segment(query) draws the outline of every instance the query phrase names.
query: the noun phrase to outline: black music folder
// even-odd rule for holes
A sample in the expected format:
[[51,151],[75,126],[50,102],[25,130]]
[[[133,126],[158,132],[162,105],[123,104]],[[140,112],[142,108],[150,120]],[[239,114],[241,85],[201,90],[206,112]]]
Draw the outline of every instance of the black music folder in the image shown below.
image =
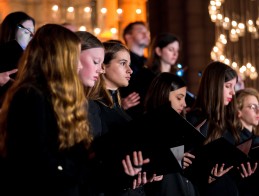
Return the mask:
[[249,153],[248,153],[252,160],[253,161],[259,163],[259,136],[257,135],[253,135],[253,140]]
[[132,151],[142,151],[144,158],[150,158],[150,163],[143,166],[143,171],[146,171],[150,173],[155,173],[158,175],[182,171],[181,165],[179,163],[179,159],[176,158],[171,150],[171,148],[183,145],[185,148],[195,148],[202,145],[204,141],[204,136],[197,130],[191,124],[168,105],[166,105],[144,115],[140,118],[136,120],[133,120],[125,126],[119,127],[115,130],[110,131],[109,133],[102,137],[101,142],[97,145],[100,154],[106,156],[109,161],[113,161],[110,156],[113,154],[113,159],[117,159],[117,163],[121,164],[121,161],[127,154],[132,155]]
[[249,152],[249,156],[251,157],[252,161],[259,163],[259,145],[257,146],[255,146],[251,147],[250,151]]
[[249,157],[246,153],[241,150],[245,150],[246,149],[242,147],[249,141],[247,141],[237,146],[230,143],[223,137],[222,137],[218,139],[217,139],[202,147],[202,148],[198,154],[198,158],[200,158],[204,160],[202,161],[206,161],[214,165],[217,163],[221,164],[223,163],[227,166],[238,166],[242,163],[247,163],[245,162],[249,161]]
[[238,145],[234,145],[229,142],[223,137],[220,138],[215,140],[195,150],[193,153],[195,155],[195,159],[193,160],[191,165],[187,168],[186,168],[184,172],[186,176],[187,176],[191,179],[200,178],[198,177],[202,175],[206,177],[207,176],[211,173],[212,168],[217,164],[218,164],[218,169],[224,162],[225,166],[224,168],[226,168],[231,166],[238,167],[239,167],[241,163],[247,163],[248,161],[251,162],[251,159],[247,153],[246,155],[247,149],[247,145],[248,147],[251,143],[251,139],[249,139]]

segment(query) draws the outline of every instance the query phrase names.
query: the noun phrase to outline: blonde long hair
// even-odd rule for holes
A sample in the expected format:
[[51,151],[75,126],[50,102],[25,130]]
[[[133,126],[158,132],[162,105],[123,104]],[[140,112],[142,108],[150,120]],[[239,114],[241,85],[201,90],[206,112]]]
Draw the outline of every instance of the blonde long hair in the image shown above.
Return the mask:
[[19,69],[16,81],[14,83],[8,92],[4,101],[1,113],[0,124],[1,127],[0,132],[1,151],[5,152],[7,132],[7,118],[10,104],[15,93],[23,84],[37,84],[43,86],[51,96],[51,100],[57,123],[59,130],[58,137],[60,149],[66,149],[77,143],[84,141],[84,142],[88,148],[92,140],[89,130],[89,123],[86,117],[86,106],[87,102],[84,93],[83,85],[79,79],[77,72],[77,66],[79,61],[80,49],[80,39],[71,31],[59,25],[51,24],[47,24],[38,29],[35,35],[27,47],[19,65]]

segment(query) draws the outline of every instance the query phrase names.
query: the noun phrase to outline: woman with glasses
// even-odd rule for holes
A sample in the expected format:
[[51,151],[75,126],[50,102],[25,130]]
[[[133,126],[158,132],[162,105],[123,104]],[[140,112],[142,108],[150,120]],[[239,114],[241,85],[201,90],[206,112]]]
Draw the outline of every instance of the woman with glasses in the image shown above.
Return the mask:
[[[194,106],[190,112],[188,112],[186,116],[188,121],[194,126],[198,128],[201,133],[206,137],[205,144],[208,144],[222,137],[224,137],[230,144],[237,145],[248,138],[247,137],[242,130],[242,127],[237,117],[236,108],[235,86],[237,82],[238,76],[235,70],[233,70],[230,66],[218,61],[210,62],[203,73],[197,97]],[[247,163],[243,163],[238,167],[219,163],[211,168],[204,169],[200,166],[201,170],[197,172],[195,177],[200,188],[201,195],[217,196],[218,195],[232,195],[234,196],[239,195],[239,191],[238,191],[240,180],[252,175],[255,171],[257,167],[257,164],[253,165],[248,162]],[[240,172],[235,172],[237,168]]]
[[3,80],[4,82],[0,88],[0,108],[4,97],[5,93],[12,83],[15,78],[15,73],[17,68],[18,62],[24,51],[31,39],[33,35],[35,28],[35,21],[32,17],[25,13],[20,11],[18,12],[14,12],[7,15],[4,19],[0,26],[0,73],[4,73],[0,75],[0,80]]
[[[236,92],[236,96],[238,113],[238,117],[242,125],[243,129],[243,133],[247,135],[247,137],[252,137],[250,136],[255,135],[254,140],[253,138],[252,148],[259,145],[258,129],[259,119],[259,93],[256,89],[252,88],[245,88]],[[246,179],[240,187],[240,191],[241,195],[248,195],[252,196],[254,195],[258,195],[257,187],[258,185],[257,184],[259,176],[259,172],[257,170],[254,175],[249,178]]]
[[259,94],[257,90],[253,88],[246,88],[236,92],[237,103],[238,107],[238,118],[239,118],[241,122],[243,127],[247,129],[250,133],[254,132],[259,123]]

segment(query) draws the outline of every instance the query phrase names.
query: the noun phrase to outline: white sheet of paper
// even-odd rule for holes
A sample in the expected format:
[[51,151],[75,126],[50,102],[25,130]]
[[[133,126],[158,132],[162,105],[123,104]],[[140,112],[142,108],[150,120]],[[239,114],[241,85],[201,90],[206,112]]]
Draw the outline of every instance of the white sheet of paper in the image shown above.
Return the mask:
[[184,154],[184,145],[180,145],[182,146],[178,146],[170,148],[171,151],[177,160],[180,166],[182,167],[182,161]]

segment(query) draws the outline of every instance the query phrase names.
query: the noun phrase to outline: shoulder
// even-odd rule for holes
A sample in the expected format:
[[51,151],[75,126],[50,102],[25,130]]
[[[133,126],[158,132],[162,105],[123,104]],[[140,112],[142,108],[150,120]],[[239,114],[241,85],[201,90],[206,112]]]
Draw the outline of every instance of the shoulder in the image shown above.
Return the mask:
[[91,100],[89,100],[88,103],[88,113],[90,118],[95,117],[93,118],[98,118],[96,117],[100,116],[101,110],[100,106],[97,101]]
[[23,49],[21,47],[18,43],[18,42],[14,40],[7,43],[1,44],[0,49],[0,54],[1,58],[0,63],[0,70],[1,72],[10,70],[16,68],[19,60],[23,53]]
[[98,103],[96,102],[98,101],[90,100],[88,102],[88,111],[92,113],[94,113],[96,110],[100,110],[100,107]]
[[17,89],[16,94],[21,94],[26,95],[30,96],[28,95],[35,96],[43,96],[43,93],[44,95],[42,88],[41,90],[38,86],[31,84],[24,84],[22,85],[18,88]]
[[23,49],[22,48],[16,40],[13,40],[6,43],[2,44],[1,43],[0,51],[4,54],[8,54],[9,56],[12,55],[19,55],[17,54],[21,55],[23,53]]
[[46,102],[50,102],[48,93],[47,93],[38,87],[30,84],[24,84],[17,89],[13,96],[12,103],[15,104],[15,103],[20,105],[23,107],[25,107],[29,105],[33,107],[33,106],[37,106],[37,109],[41,105]]

